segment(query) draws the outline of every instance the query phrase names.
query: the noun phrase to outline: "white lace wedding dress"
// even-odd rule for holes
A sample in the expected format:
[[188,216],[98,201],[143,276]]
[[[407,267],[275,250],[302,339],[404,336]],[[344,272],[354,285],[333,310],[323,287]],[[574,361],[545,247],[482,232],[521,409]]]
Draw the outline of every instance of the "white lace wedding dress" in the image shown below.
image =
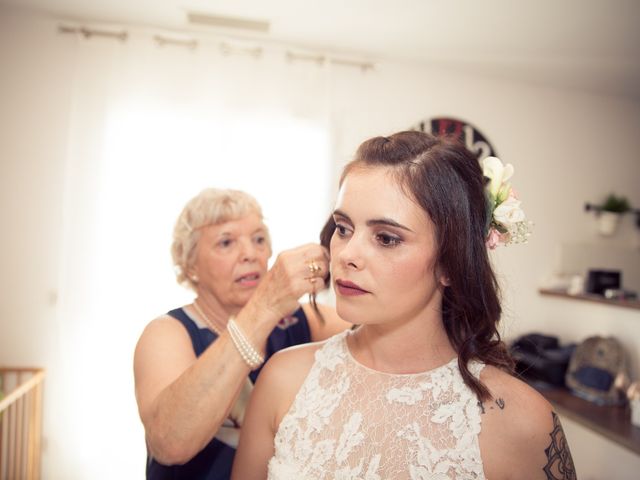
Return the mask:
[[[478,439],[481,427],[480,407],[474,394],[463,382],[455,358],[447,364],[427,372],[415,374],[391,374],[374,371],[358,363],[350,354],[346,341],[347,331],[330,339],[315,355],[315,362],[288,412],[282,420],[275,438],[275,453],[269,463],[269,480],[328,479],[353,480],[412,479],[484,479]],[[469,370],[477,377],[483,368],[482,364],[472,363]]]

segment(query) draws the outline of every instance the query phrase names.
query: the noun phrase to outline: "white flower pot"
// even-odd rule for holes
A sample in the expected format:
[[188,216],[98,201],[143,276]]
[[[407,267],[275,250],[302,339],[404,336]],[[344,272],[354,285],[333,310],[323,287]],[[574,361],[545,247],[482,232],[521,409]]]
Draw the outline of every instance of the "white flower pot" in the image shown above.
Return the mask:
[[598,217],[598,230],[601,235],[605,236],[609,236],[613,235],[616,231],[618,226],[621,215],[617,213],[605,211],[601,211]]

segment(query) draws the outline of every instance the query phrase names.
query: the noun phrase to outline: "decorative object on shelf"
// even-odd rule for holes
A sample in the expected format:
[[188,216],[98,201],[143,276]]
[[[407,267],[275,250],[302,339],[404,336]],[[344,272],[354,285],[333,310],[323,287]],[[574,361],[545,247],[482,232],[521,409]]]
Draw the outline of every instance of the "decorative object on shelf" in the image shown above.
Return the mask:
[[621,196],[611,193],[605,199],[601,205],[595,205],[588,203],[585,204],[585,211],[596,211],[598,220],[598,230],[601,235],[606,236],[612,236],[617,230],[620,220],[625,213],[636,213],[636,224],[640,229],[640,210],[633,210],[626,196]]
[[612,193],[607,196],[602,206],[603,211],[622,214],[628,212],[631,208],[629,203],[626,197],[622,196],[617,196]]
[[622,284],[622,273],[618,270],[590,270],[588,271],[585,291],[588,293],[600,295],[604,295],[604,292],[609,289],[620,289]]
[[606,236],[612,236],[617,230],[619,223],[620,219],[620,215],[614,212],[602,211],[598,218],[598,230],[601,235]]
[[626,403],[627,398],[625,394],[629,381],[627,361],[624,349],[618,340],[613,337],[591,336],[578,345],[571,357],[565,379],[566,384],[575,395],[600,405],[621,405]]
[[583,275],[573,275],[570,280],[569,286],[567,289],[567,294],[572,295],[582,295],[585,291],[585,280]]
[[630,210],[630,206],[626,197],[614,195],[613,193],[608,195],[604,202],[598,219],[599,225],[599,230],[602,235],[609,236],[614,234],[618,227],[622,215]]
[[604,289],[604,295],[605,299],[626,301],[629,300],[637,300],[638,296],[637,292],[620,288],[621,289]]

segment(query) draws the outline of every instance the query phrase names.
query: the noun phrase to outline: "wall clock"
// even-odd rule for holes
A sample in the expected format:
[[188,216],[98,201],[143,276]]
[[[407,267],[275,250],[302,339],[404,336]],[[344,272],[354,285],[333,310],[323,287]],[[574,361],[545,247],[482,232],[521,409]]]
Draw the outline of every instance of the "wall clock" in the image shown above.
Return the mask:
[[438,135],[451,135],[460,139],[470,151],[476,154],[479,161],[489,156],[497,156],[494,148],[484,135],[478,129],[468,122],[458,119],[450,117],[437,117],[421,121],[411,129]]

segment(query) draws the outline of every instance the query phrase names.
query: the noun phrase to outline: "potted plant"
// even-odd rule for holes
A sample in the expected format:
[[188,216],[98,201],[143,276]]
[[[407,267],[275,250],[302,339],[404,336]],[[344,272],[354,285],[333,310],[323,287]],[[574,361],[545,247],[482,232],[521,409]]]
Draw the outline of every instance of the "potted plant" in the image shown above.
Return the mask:
[[607,236],[614,234],[618,226],[621,215],[627,212],[631,209],[630,205],[626,197],[616,195],[611,192],[605,199],[600,209],[599,220],[599,230],[602,235]]

